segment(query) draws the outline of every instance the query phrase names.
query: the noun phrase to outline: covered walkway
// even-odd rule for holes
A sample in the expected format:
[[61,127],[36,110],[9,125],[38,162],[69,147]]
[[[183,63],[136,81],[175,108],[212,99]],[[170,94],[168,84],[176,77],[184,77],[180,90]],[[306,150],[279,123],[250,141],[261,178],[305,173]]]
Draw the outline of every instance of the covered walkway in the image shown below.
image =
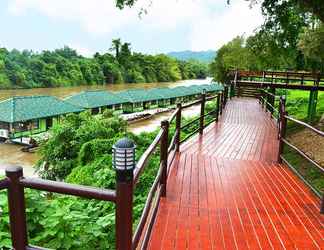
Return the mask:
[[176,159],[171,169],[167,187],[167,197],[161,199],[160,206],[149,244],[149,249],[324,249],[324,216],[319,213],[319,201],[293,173],[286,166],[276,164],[277,152],[278,148],[277,133],[274,121],[270,119],[270,114],[266,114],[255,99],[240,99],[229,101],[221,120],[218,124],[213,124],[206,129],[203,136],[196,136],[181,146],[181,153]]

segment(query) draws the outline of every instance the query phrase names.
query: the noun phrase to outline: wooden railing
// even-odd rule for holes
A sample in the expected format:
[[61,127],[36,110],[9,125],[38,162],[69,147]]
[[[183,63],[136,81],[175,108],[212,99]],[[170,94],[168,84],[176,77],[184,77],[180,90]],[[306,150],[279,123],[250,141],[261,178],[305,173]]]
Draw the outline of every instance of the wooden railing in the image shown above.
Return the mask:
[[319,130],[308,124],[302,121],[296,119],[290,116],[288,116],[288,112],[286,110],[286,105],[285,96],[280,97],[279,112],[279,143],[278,158],[278,162],[280,163],[284,162],[288,167],[296,173],[298,177],[302,179],[307,186],[318,196],[321,198],[320,213],[324,214],[324,193],[321,195],[302,175],[298,170],[291,165],[284,155],[284,146],[286,145],[291,148],[295,151],[302,157],[312,164],[311,165],[318,169],[320,174],[324,177],[324,168],[318,163],[310,157],[302,150],[288,140],[286,136],[287,128],[287,122],[289,121],[299,125],[310,130],[315,133],[321,137],[324,137],[324,132]]
[[[185,105],[177,104],[177,107],[169,119],[161,122],[161,129],[153,142],[145,152],[140,159],[135,170],[134,179],[134,185],[135,187],[140,175],[144,170],[150,158],[158,147],[160,147],[160,167],[157,175],[149,192],[143,212],[132,239],[132,249],[146,249],[153,226],[161,197],[165,197],[167,194],[167,190],[166,190],[168,177],[171,166],[177,154],[180,150],[180,145],[186,140],[197,133],[203,134],[204,128],[206,128],[210,123],[218,120],[227,100],[227,96],[224,95],[225,91],[213,96],[206,97],[206,95],[202,93],[200,100]],[[187,108],[200,105],[200,116],[182,126],[182,111]],[[181,131],[191,125],[199,122],[199,124],[195,130],[187,135],[184,139],[181,139]],[[208,113],[205,113],[205,103],[212,100],[216,100],[216,104],[214,110]],[[173,136],[169,136],[170,130],[170,126],[175,121],[175,130]],[[212,120],[205,124],[205,118],[210,115],[214,116]]]
[[277,95],[274,94],[269,91],[269,89],[261,89],[260,91],[259,101],[261,105],[265,110],[265,111],[270,113],[271,116],[277,123],[278,130],[280,130],[280,122],[279,124],[280,112],[279,110],[280,108],[279,104],[277,109],[276,105],[276,101],[277,103],[279,101],[281,96]]
[[[28,178],[23,176],[23,169],[20,167],[14,167],[6,169],[6,178],[0,181],[0,190],[8,189],[8,194],[9,214],[12,245],[15,250],[40,250],[45,248],[30,246],[28,242],[26,216],[24,189],[26,188],[61,194],[70,195],[86,198],[112,202],[115,203],[116,223],[116,250],[146,249],[154,223],[161,197],[167,196],[167,187],[168,173],[173,161],[180,150],[180,144],[184,141],[198,132],[203,135],[204,128],[210,123],[218,120],[226,103],[228,90],[226,90],[213,96],[207,97],[204,92],[198,101],[183,106],[179,103],[176,109],[169,119],[161,122],[161,128],[154,140],[141,157],[136,165],[135,169],[132,173],[130,178],[122,178],[116,174],[116,190],[109,190],[48,180],[37,178]],[[148,194],[146,202],[140,219],[134,234],[132,233],[133,221],[133,192],[139,180],[141,174],[145,169],[151,157],[159,148],[160,163],[158,172]],[[182,118],[182,110],[195,105],[201,105],[200,114],[198,118],[193,121],[199,121],[199,126],[191,133],[185,139],[181,140],[181,130],[189,125],[181,126]],[[206,102],[216,99],[216,104],[214,110],[205,114],[205,106]],[[169,139],[170,125],[175,121],[175,134]],[[209,123],[205,123],[205,118],[209,116],[214,116]]]
[[262,71],[251,71],[237,70],[233,70],[228,73],[231,79],[231,85],[234,85],[240,87],[248,86],[256,88],[272,87],[286,89],[295,89],[315,91],[317,90],[324,91],[324,75],[319,73],[305,72],[296,72]]
[[[25,204],[24,189],[27,188],[50,192],[71,195],[85,198],[94,199],[113,202],[116,203],[116,213],[120,213],[123,208],[121,202],[118,202],[117,194],[123,193],[120,186],[117,185],[117,190],[107,190],[90,187],[59,182],[40,179],[38,178],[27,178],[23,177],[23,169],[20,167],[13,167],[6,170],[6,179],[0,181],[0,190],[4,189],[8,189],[8,196],[9,214],[12,245],[15,250],[35,249],[41,249],[43,248],[29,246],[28,243],[26,217],[26,211]],[[117,220],[117,224],[121,222]]]
[[307,81],[312,81],[314,85],[319,85],[324,82],[324,75],[319,72],[305,72],[283,71],[258,71],[238,70],[234,70],[229,72],[229,74],[233,76],[237,73],[239,77],[252,78],[261,78],[262,80],[269,79],[272,83],[276,80],[285,81],[286,83],[297,81],[299,81],[301,85],[305,85]]

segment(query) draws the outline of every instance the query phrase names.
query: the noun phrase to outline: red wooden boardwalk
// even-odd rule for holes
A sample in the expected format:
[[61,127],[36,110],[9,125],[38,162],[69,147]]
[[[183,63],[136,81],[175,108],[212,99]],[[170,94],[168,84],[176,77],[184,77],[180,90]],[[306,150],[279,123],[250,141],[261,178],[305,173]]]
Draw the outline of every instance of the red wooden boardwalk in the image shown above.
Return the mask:
[[149,249],[319,249],[324,249],[324,216],[319,214],[319,201],[291,171],[284,166],[276,164],[277,145],[275,125],[268,114],[264,113],[255,99],[234,99],[228,103],[222,118],[218,124],[214,124],[207,128],[203,136],[197,136],[183,145],[170,172],[167,188],[167,198],[162,198],[149,245]]

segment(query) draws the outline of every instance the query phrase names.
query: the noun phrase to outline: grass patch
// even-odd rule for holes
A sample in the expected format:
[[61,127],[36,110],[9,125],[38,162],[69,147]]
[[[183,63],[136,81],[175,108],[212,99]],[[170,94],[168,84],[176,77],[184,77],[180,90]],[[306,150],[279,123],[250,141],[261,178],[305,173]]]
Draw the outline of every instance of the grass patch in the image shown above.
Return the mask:
[[[287,146],[286,145],[283,154],[286,160],[304,177],[306,181],[320,193],[323,194],[324,188],[324,178],[322,173],[314,166],[307,160],[301,156],[295,151]],[[280,90],[277,94],[286,95],[286,109],[289,115],[301,121],[308,122],[308,106],[310,91],[294,90]],[[312,125],[323,131],[323,126],[319,125],[319,122],[324,113],[324,92],[319,92],[316,113],[315,118]],[[287,125],[287,138],[293,138],[294,136],[298,136],[298,133],[306,128],[297,124],[289,121]],[[314,140],[314,144],[318,143],[318,141]]]
[[296,152],[292,149],[287,146],[285,146],[284,151],[284,157],[304,178],[311,186],[321,194],[323,194],[324,190],[324,181],[323,174],[311,163],[306,159],[301,156]]

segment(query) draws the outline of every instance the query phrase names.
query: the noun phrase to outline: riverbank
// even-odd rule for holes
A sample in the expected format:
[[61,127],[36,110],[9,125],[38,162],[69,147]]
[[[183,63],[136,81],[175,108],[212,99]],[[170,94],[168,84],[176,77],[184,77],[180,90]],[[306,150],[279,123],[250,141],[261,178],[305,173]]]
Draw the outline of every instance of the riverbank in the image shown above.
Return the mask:
[[[6,167],[12,165],[18,165],[23,167],[26,174],[26,176],[34,176],[34,171],[33,167],[39,159],[37,153],[27,153],[21,151],[22,146],[14,144],[0,144],[0,175],[3,175]],[[104,86],[111,91],[116,91],[125,90],[125,88],[147,88],[145,89],[160,87],[171,87],[187,85],[196,85],[209,83],[211,79],[206,79],[204,80],[189,80],[170,83],[164,83],[162,86],[161,83],[145,84],[116,84],[112,86]],[[153,131],[160,126],[161,121],[168,118],[171,115],[172,111],[168,111],[158,114],[152,115],[149,119],[133,122],[128,127],[129,131],[138,134],[144,131],[148,132]],[[10,94],[14,95],[52,95],[61,98],[68,96],[75,92],[80,92],[80,86],[76,87],[53,88],[31,89],[27,89],[27,92],[10,92]],[[184,115],[194,115],[199,112],[199,108],[192,107],[184,111]],[[0,92],[0,99],[9,94]],[[93,87],[94,90],[96,86],[86,86],[89,87]],[[119,87],[124,86],[124,89]],[[14,90],[17,91],[23,91],[21,90]]]
[[20,89],[8,89],[0,91],[0,101],[10,98],[14,96],[26,96],[45,95],[49,95],[57,97],[63,99],[74,94],[84,91],[89,90],[108,90],[114,92],[116,92],[128,89],[137,89],[135,88],[147,89],[163,87],[172,87],[188,85],[196,85],[210,83],[212,78],[207,78],[198,80],[194,79],[190,80],[183,80],[175,82],[166,82],[144,83],[121,83],[117,84],[95,85],[85,85],[70,87],[48,88],[42,88]]

